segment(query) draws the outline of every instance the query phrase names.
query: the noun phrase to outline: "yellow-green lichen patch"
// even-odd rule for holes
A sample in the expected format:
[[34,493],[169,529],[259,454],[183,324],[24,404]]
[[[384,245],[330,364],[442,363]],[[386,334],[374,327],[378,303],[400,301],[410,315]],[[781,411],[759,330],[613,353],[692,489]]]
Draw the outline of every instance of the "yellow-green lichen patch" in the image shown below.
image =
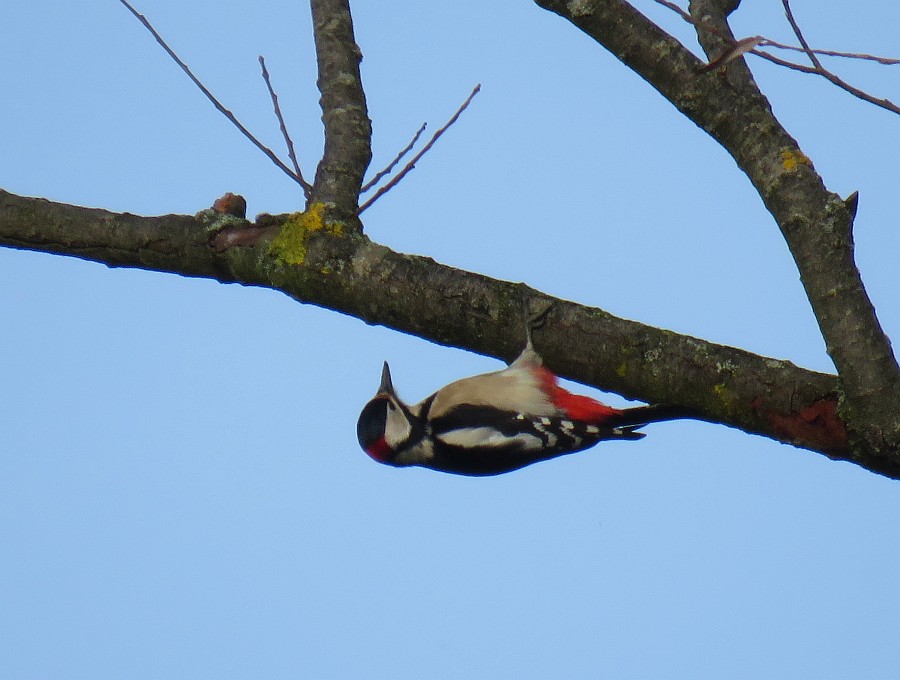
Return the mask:
[[309,239],[317,232],[323,232],[336,236],[342,236],[344,231],[342,222],[328,222],[324,221],[325,205],[321,203],[313,203],[306,211],[295,213],[286,220],[279,233],[273,240],[270,247],[270,251],[278,260],[287,264],[302,265],[307,257]]
[[713,391],[718,401],[724,408],[726,413],[730,414],[733,413],[737,404],[737,397],[732,390],[727,387],[724,383],[718,383],[713,386]]
[[785,149],[781,151],[782,164],[785,170],[789,172],[796,170],[801,164],[804,164],[811,167],[812,164],[809,158],[798,149]]

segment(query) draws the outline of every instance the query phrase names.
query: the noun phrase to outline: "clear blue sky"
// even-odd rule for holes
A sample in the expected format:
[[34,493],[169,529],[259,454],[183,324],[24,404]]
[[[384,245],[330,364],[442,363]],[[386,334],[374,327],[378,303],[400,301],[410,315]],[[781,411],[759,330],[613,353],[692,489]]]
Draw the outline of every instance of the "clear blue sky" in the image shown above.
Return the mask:
[[[354,430],[359,409],[377,387],[382,359],[390,359],[400,394],[416,401],[450,379],[500,366],[494,360],[439,346],[256,289],[0,249],[0,677],[5,679],[452,678],[896,678],[900,585],[900,484],[814,454],[701,422],[657,425],[638,443],[614,443],[499,478],[471,479],[378,466],[359,451]],[[368,234],[390,247],[532,286],[634,319],[824,370],[832,369],[779,231],[730,157],[641,81],[570,25],[525,0],[377,1],[354,4],[375,137],[376,168],[384,164],[424,120],[439,126],[478,81],[484,88],[468,112],[406,180],[365,215]],[[16,193],[140,214],[195,213],[227,190],[246,195],[251,214],[300,209],[301,193],[212,108],[117,1],[49,3],[7,3],[0,26],[0,186]],[[279,150],[280,140],[255,60],[264,53],[308,174],[322,147],[307,3],[143,0],[137,3],[200,76],[249,127]],[[897,196],[900,120],[810,77],[787,73],[753,57],[751,65],[778,114],[834,192],[860,191],[857,258],[886,330],[899,335]],[[795,10],[815,45],[896,55],[897,3],[795,0]],[[778,0],[747,0],[735,19],[738,34],[790,39]],[[840,72],[882,95],[900,99],[896,69],[845,64]],[[638,5],[683,37],[690,32],[653,2]]]

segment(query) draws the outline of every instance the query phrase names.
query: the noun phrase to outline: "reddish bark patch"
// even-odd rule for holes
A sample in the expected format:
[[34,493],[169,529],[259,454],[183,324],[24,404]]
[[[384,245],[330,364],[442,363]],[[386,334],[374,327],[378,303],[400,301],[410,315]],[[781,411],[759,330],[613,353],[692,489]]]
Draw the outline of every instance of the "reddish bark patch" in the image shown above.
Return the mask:
[[245,198],[239,195],[228,192],[214,202],[212,209],[220,213],[230,215],[241,218],[245,218],[247,205]]
[[222,252],[232,247],[241,246],[251,246],[257,244],[261,239],[272,235],[278,229],[270,226],[262,227],[253,225],[244,227],[227,227],[219,231],[212,239],[212,247],[218,252]]
[[758,400],[753,404],[762,414],[778,437],[796,445],[820,451],[827,454],[845,456],[849,448],[847,430],[837,414],[837,399],[824,399],[815,402],[793,413],[783,413],[767,410]]

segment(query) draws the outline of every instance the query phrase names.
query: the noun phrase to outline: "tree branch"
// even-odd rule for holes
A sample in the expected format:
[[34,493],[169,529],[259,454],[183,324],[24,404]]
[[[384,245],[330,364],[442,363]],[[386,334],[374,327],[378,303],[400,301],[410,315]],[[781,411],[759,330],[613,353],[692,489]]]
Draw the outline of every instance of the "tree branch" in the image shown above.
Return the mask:
[[430,150],[441,136],[454,124],[469,105],[476,94],[480,91],[481,85],[477,84],[466,99],[446,123],[433,134],[431,138],[397,174],[382,186],[364,203],[360,206],[357,215],[359,215],[400,182],[410,171],[416,167],[416,163]]
[[[720,55],[727,52],[737,41],[727,22],[726,15],[718,0],[689,0],[689,13],[700,43],[710,62],[714,62]],[[751,87],[755,88],[752,75],[743,58],[737,58],[729,62],[726,74],[734,86],[740,89]],[[702,70],[709,70],[706,66]]]
[[[601,310],[550,297],[521,284],[510,283],[445,266],[424,257],[396,253],[353,232],[319,230],[305,235],[303,261],[286,265],[268,246],[286,216],[255,225],[208,211],[192,216],[139,217],[15,196],[0,190],[0,245],[73,256],[117,267],[133,267],[278,289],[301,302],[324,307],[444,344],[511,360],[520,351],[523,301],[535,308],[551,303],[551,320],[537,333],[536,342],[550,367],[563,376],[644,401],[690,407],[704,419],[823,453],[831,458],[850,460],[868,469],[900,479],[900,467],[894,459],[852,451],[836,411],[840,387],[836,377],[800,368],[793,364],[617,318]],[[256,245],[215,250],[209,244],[223,229],[268,234],[264,239],[248,239]]]
[[[900,60],[867,54],[843,52],[810,48],[800,33],[787,0],[783,0],[788,20],[801,43],[801,47],[784,44],[761,36],[742,39],[738,44],[751,40],[758,41],[759,46],[803,52],[812,60],[814,66],[807,66],[777,57],[759,49],[748,50],[754,55],[786,68],[804,73],[821,76],[855,97],[894,113],[900,114],[900,107],[885,98],[879,98],[851,85],[825,68],[816,55],[839,57],[851,59],[873,61],[883,65],[900,65]],[[692,13],[686,12],[675,3],[668,0],[654,0],[659,4],[664,6],[676,13],[687,22],[695,26],[699,35],[710,33],[726,40],[726,50],[701,69],[701,73],[718,67],[721,55],[727,53],[728,42],[735,39],[725,19],[729,7],[723,10],[715,0],[703,0],[703,2],[691,2]],[[707,36],[704,50],[710,55],[710,45],[715,45],[716,41]],[[702,10],[702,6],[713,7],[715,11],[706,15]],[[691,13],[698,14],[696,19]]]
[[841,197],[828,191],[805,154],[772,114],[768,101],[758,90],[750,77],[724,80],[713,73],[697,75],[702,64],[682,45],[623,0],[535,0],[537,4],[565,18],[601,44],[662,94],[686,116],[718,141],[731,155],[751,181],[778,224],[800,271],[801,280],[845,389],[841,412],[859,450],[866,449],[865,455],[891,457],[896,465],[900,458],[900,370],[860,278],[854,259],[851,214]]
[[274,89],[266,64],[265,59],[263,55],[259,55],[258,59],[261,69],[261,73],[269,94],[280,130],[285,143],[289,158],[291,161],[296,175],[307,199],[309,198],[312,187],[305,179],[295,151],[293,141],[288,131],[280,106],[277,94]]
[[318,165],[310,201],[333,206],[339,218],[349,219],[355,216],[364,175],[371,158],[371,128],[359,67],[362,55],[355,41],[351,14],[348,0],[310,0],[319,76],[317,82],[321,95],[320,102],[325,133],[324,155]]
[[813,72],[823,77],[838,87],[861,99],[883,107],[895,113],[900,113],[900,108],[886,99],[879,99],[851,85],[824,67],[815,50],[811,48],[804,36],[800,27],[793,14],[789,0],[782,0],[786,17],[803,50],[810,60],[813,66]]
[[362,186],[361,192],[364,193],[370,190],[384,177],[390,174],[395,166],[408,154],[418,141],[428,124],[424,122],[419,128],[409,143],[398,152],[388,165],[378,172]]

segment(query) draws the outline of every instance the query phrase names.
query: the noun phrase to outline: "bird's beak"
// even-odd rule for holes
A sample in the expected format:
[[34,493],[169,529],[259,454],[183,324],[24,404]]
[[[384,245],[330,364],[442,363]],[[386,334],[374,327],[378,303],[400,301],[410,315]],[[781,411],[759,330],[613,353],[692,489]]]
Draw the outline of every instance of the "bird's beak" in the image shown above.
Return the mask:
[[388,363],[385,360],[383,367],[379,389],[379,393],[384,393],[390,395],[394,395],[395,393],[392,383],[390,371]]

